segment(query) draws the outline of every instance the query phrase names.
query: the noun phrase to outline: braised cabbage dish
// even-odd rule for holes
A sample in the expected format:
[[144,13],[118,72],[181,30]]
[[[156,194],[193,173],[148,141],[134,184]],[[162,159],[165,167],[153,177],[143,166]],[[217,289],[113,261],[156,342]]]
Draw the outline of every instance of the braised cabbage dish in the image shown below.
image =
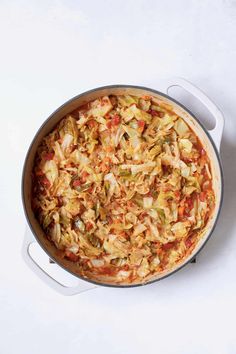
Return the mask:
[[175,113],[170,105],[152,96],[118,96],[112,95],[101,97],[80,107],[64,117],[51,133],[46,136],[38,148],[33,169],[32,206],[35,214],[47,237],[60,252],[61,256],[75,263],[81,275],[94,274],[97,278],[107,276],[116,283],[126,283],[143,282],[152,276],[173,268],[190,255],[202,236],[208,220],[214,208],[215,198],[212,183],[210,161],[198,138],[182,118]]

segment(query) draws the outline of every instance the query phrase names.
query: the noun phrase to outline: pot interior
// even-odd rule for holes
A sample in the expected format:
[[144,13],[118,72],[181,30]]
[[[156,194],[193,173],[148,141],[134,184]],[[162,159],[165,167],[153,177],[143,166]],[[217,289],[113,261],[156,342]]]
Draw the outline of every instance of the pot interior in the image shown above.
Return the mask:
[[[216,199],[215,209],[212,214],[204,230],[204,234],[192,253],[174,268],[151,277],[145,282],[151,282],[162,278],[172,273],[180,268],[190,261],[198,252],[202,247],[210,235],[214,227],[220,208],[222,196],[222,175],[218,155],[213,143],[201,125],[192,114],[171,98],[159,92],[147,88],[127,86],[106,86],[108,87],[99,88],[79,95],[67,102],[54,112],[42,126],[37,133],[33,140],[26,157],[23,174],[22,189],[23,202],[28,222],[34,235],[39,243],[49,256],[53,260],[68,271],[77,276],[81,277],[80,271],[76,263],[73,263],[68,260],[61,257],[60,253],[52,243],[47,239],[32,210],[31,205],[31,173],[37,148],[43,137],[49,133],[54,127],[64,116],[80,106],[88,102],[104,95],[112,95],[110,94],[121,95],[128,94],[137,96],[150,95],[163,102],[170,104],[175,112],[185,120],[198,137],[207,153],[211,162],[212,181]],[[119,283],[115,283],[107,276],[97,278],[94,274],[89,274],[87,280],[95,282],[102,285],[123,286],[129,286],[125,282]],[[131,285],[141,285],[138,282]]]

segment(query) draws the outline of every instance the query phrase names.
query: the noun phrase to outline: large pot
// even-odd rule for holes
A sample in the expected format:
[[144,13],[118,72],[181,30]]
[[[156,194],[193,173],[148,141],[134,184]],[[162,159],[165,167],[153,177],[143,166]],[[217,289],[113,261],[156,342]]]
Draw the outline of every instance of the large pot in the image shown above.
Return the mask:
[[[169,87],[174,86],[180,86],[199,99],[208,109],[215,118],[216,122],[215,128],[211,131],[207,131],[195,116],[181,104],[166,94],[149,88],[136,86],[124,85],[115,85],[102,87],[91,90],[81,94],[71,99],[60,107],[45,121],[36,134],[31,144],[27,153],[23,170],[22,183],[22,196],[25,213],[31,232],[28,231],[23,246],[23,256],[28,265],[46,282],[60,292],[68,295],[77,293],[86,290],[95,284],[108,286],[123,287],[145,285],[141,283],[122,285],[101,281],[98,279],[83,279],[76,288],[65,287],[59,283],[44,271],[40,267],[31,256],[29,249],[30,244],[36,240],[52,260],[67,271],[81,279],[81,277],[73,263],[66,259],[61,258],[55,246],[46,238],[44,233],[33,213],[31,206],[31,175],[35,154],[38,146],[44,136],[48,134],[61,119],[76,108],[103,95],[116,94],[147,95],[151,95],[172,105],[175,112],[181,116],[189,125],[199,138],[211,161],[212,176],[213,186],[216,198],[216,202],[215,209],[210,218],[206,226],[203,236],[192,253],[181,263],[174,268],[151,278],[144,284],[149,284],[153,282],[164,278],[172,274],[190,262],[204,246],[212,233],[217,221],[222,203],[223,189],[223,181],[222,170],[219,155],[220,142],[222,135],[224,123],[223,115],[208,97],[190,83],[182,79],[177,79],[166,84],[167,92]],[[34,235],[35,240],[31,235]]]

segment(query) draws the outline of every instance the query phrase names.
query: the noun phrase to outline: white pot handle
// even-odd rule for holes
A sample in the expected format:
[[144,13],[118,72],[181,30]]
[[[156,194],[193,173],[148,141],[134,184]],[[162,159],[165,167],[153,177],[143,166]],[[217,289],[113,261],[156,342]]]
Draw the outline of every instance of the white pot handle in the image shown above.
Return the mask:
[[205,93],[204,93],[198,88],[188,81],[182,78],[173,78],[165,81],[165,85],[167,94],[168,94],[169,89],[174,86],[178,86],[181,87],[197,98],[211,113],[215,119],[215,124],[216,122],[214,129],[210,130],[209,131],[209,135],[210,134],[215,144],[218,151],[220,150],[220,146],[224,127],[224,117],[222,113],[218,107],[211,101]]
[[78,279],[78,285],[74,287],[68,287],[63,285],[51,276],[44,270],[40,266],[33,258],[30,253],[29,248],[32,243],[36,242],[27,226],[22,247],[22,256],[25,262],[34,273],[49,286],[61,294],[67,296],[74,295],[96,288],[97,286],[88,282]]

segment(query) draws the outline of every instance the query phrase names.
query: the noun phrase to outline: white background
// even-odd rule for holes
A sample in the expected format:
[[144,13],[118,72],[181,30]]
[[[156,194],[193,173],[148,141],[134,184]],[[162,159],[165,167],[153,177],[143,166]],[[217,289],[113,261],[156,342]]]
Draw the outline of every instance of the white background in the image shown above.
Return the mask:
[[[235,320],[236,316],[236,190],[235,186],[236,170],[236,104],[235,93],[236,71],[236,0],[183,1],[145,1],[137,0],[111,1],[73,0],[49,1],[8,1],[0,0],[0,121],[1,125],[0,152],[1,165],[0,182],[1,207],[0,280],[0,353],[39,354],[44,353],[69,354],[73,353],[134,354],[148,353],[173,354],[236,354]],[[225,177],[225,197],[222,212],[214,234],[198,258],[196,264],[191,264],[170,278],[143,288],[125,289],[100,288],[72,297],[64,297],[54,291],[37,278],[23,262],[20,254],[26,222],[23,214],[20,193],[20,183],[23,160],[31,139],[40,125],[54,109],[73,96],[93,87],[115,83],[125,83],[145,85],[159,89],[159,77],[167,77],[175,75],[187,78],[206,92],[224,113],[226,121],[221,153]],[[191,103],[183,94],[186,104]]]

